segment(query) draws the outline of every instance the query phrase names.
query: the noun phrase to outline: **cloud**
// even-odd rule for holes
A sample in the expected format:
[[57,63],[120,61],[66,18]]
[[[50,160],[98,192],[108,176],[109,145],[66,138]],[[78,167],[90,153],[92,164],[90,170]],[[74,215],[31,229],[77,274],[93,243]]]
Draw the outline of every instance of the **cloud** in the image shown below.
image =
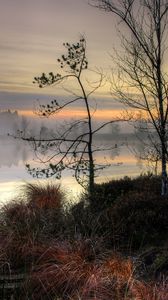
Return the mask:
[[[51,101],[56,98],[60,101],[66,101],[68,97],[64,97],[60,95],[56,97],[55,97],[49,94],[26,93],[22,93],[12,92],[1,91],[0,94],[0,109],[3,110],[7,109],[16,110],[29,110],[34,109],[34,107],[38,105],[37,99],[41,104],[44,103],[48,103]],[[93,100],[91,100],[91,105],[95,108],[97,104],[97,112],[100,108],[100,110],[119,110],[123,109],[123,107],[120,103],[116,101],[111,97],[100,97],[100,95],[97,99]],[[79,101],[77,104],[70,106],[73,108],[77,107],[75,108],[79,109],[83,107],[82,102]]]
[[89,66],[97,66],[107,70],[111,64],[109,54],[115,42],[116,44],[113,21],[110,16],[90,7],[87,0],[64,0],[60,1],[50,0],[46,1],[42,0],[14,0],[16,1],[6,0],[1,2],[0,19],[0,27],[4,29],[0,33],[1,44],[0,59],[1,70],[0,79],[1,83],[0,90],[12,91],[32,92],[32,88],[31,84],[33,77],[42,72],[49,72],[56,69],[56,64],[57,58],[62,54],[63,48],[62,43],[67,41],[72,42],[78,40],[80,33],[85,34],[87,41],[87,53],[89,61]]

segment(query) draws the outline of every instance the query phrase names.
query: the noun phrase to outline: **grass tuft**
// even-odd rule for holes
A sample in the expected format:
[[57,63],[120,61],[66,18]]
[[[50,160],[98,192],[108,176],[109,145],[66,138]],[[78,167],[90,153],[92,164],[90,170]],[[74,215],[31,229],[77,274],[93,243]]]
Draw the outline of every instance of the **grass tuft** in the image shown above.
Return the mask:
[[50,183],[44,184],[46,185],[39,184],[35,184],[27,183],[24,188],[24,193],[28,203],[30,207],[35,207],[41,209],[61,209],[63,204],[64,199],[64,195],[60,188],[60,187],[61,186]]

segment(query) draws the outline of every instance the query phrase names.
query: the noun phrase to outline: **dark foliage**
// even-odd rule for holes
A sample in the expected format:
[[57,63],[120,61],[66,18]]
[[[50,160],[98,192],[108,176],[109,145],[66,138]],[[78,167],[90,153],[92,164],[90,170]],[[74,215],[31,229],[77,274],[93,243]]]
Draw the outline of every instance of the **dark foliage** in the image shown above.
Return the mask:
[[168,221],[167,217],[168,213],[168,199],[159,196],[152,192],[138,192],[132,191],[126,195],[122,195],[115,204],[112,208],[107,209],[106,214],[109,225],[110,227],[110,220],[114,231],[118,237],[119,244],[131,247],[137,249],[143,246],[148,245],[160,245],[167,239],[168,233]]
[[70,221],[69,225],[71,229],[71,234],[76,236],[79,237],[81,237],[80,236],[89,238],[92,237],[92,238],[98,236],[101,230],[101,229],[99,226],[98,220],[97,216],[92,213],[90,209],[90,206],[87,205],[86,206],[84,201],[82,201],[72,206],[70,210],[70,217],[71,221]]
[[122,249],[131,248],[132,250],[149,245],[152,246],[163,244],[167,240],[168,232],[168,222],[167,218],[168,212],[168,200],[164,197],[160,196],[160,176],[141,176],[135,179],[126,178],[95,186],[95,194],[93,198],[88,198],[87,195],[82,196],[82,202],[72,207],[71,211],[77,232],[86,237],[96,236],[103,239],[106,247],[114,247],[121,250]]
[[133,191],[141,192],[143,186],[143,191],[145,192],[149,192],[152,190],[156,195],[160,195],[160,190],[161,178],[158,176],[146,175],[144,176],[140,176],[134,179],[127,177],[121,178],[123,179],[114,180],[104,183],[97,185],[95,185],[95,190],[94,197],[91,198],[90,201],[91,210],[95,213],[98,213],[104,209],[113,205],[116,200],[122,195],[126,195],[128,192]]

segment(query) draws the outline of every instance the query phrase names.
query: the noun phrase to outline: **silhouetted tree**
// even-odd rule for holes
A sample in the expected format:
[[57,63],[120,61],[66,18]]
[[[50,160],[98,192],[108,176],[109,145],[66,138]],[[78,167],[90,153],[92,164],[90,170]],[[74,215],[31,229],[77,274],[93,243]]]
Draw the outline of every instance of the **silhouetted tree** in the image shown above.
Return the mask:
[[167,151],[167,136],[168,98],[168,83],[167,74],[165,69],[166,51],[167,49],[165,43],[167,31],[168,0],[121,0],[117,1],[109,0],[92,0],[92,5],[118,16],[121,22],[129,31],[130,35],[125,36],[121,35],[122,46],[124,51],[122,55],[117,54],[117,61],[119,69],[119,75],[113,87],[113,91],[118,99],[131,108],[140,110],[146,119],[153,130],[157,133],[159,141],[159,151],[161,154],[162,184],[162,195],[168,194],[167,173],[166,165],[168,152]]
[[81,101],[85,110],[86,115],[83,119],[79,119],[65,123],[64,127],[60,127],[54,131],[47,131],[44,127],[39,136],[31,136],[20,133],[18,133],[18,137],[31,143],[36,154],[42,164],[45,166],[41,168],[35,168],[27,164],[27,169],[33,176],[40,177],[49,177],[54,176],[58,179],[60,178],[63,170],[68,169],[72,170],[77,181],[88,190],[91,195],[93,191],[96,171],[105,167],[102,165],[96,164],[94,157],[96,152],[111,150],[114,147],[101,148],[103,147],[97,148],[94,144],[93,139],[94,135],[107,125],[122,120],[113,120],[103,123],[96,128],[93,128],[93,117],[95,110],[89,103],[89,97],[102,85],[104,78],[102,72],[96,71],[96,75],[100,78],[93,84],[89,84],[86,80],[88,93],[84,83],[83,73],[88,69],[88,61],[86,55],[86,42],[84,36],[76,44],[65,43],[63,44],[67,51],[67,54],[61,56],[58,60],[60,67],[64,72],[55,74],[51,72],[47,75],[43,72],[41,76],[34,78],[34,83],[39,85],[40,88],[57,84],[70,82],[72,84],[71,91],[68,90],[72,98],[61,103],[60,103],[55,99],[46,105],[40,104],[36,112],[39,116],[48,118],[60,112],[71,104]]

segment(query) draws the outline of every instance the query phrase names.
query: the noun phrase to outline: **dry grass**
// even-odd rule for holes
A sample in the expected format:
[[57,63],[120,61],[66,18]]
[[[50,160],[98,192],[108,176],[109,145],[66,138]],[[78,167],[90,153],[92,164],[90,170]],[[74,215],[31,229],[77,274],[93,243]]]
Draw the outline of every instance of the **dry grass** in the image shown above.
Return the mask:
[[57,242],[52,245],[42,254],[37,263],[31,275],[31,279],[29,283],[33,289],[32,293],[33,299],[40,299],[48,295],[50,296],[59,295],[68,295],[81,288],[85,283],[90,275],[92,268],[93,270],[94,265],[91,258],[90,248],[86,249],[85,243],[76,243],[72,245],[66,242]]
[[114,255],[106,260],[104,264],[104,268],[109,277],[111,277],[109,276],[115,277],[121,280],[128,281],[132,278],[133,274],[133,264],[131,260],[129,259],[125,259],[120,256],[117,254]]
[[59,232],[62,222],[62,211],[61,213],[63,198],[63,194],[59,188],[61,187],[50,184],[44,186],[28,184],[24,187],[24,199],[19,198],[4,205],[1,210],[0,221],[0,254],[4,261],[10,264],[11,268],[25,268],[25,265],[30,266],[36,258],[35,253],[35,249],[42,248],[39,254],[41,256],[43,249],[43,238],[46,244],[48,239],[50,239],[50,230],[55,230],[53,234],[56,236],[57,230]]
[[164,280],[160,281],[162,282],[156,283],[157,282],[148,283],[137,281],[135,280],[130,288],[133,298],[133,299],[138,300],[167,300],[168,298],[168,282],[167,282]]
[[166,280],[159,283],[147,283],[136,280],[133,273],[134,267],[130,259],[125,259],[114,253],[106,255],[100,255],[100,252],[96,250],[91,240],[84,240],[73,242],[61,241],[55,240],[50,243],[50,245],[44,244],[29,244],[19,243],[12,250],[9,245],[14,245],[14,240],[7,245],[4,253],[9,255],[9,250],[13,251],[10,255],[10,260],[16,261],[25,262],[29,262],[29,275],[23,290],[30,298],[28,299],[39,300],[96,300],[167,300],[168,290],[168,284]]
[[130,260],[122,259],[118,256],[114,256],[104,259],[97,255],[92,243],[86,239],[82,241],[79,241],[72,244],[66,242],[62,243],[58,242],[47,249],[41,256],[37,262],[31,275],[28,285],[33,299],[53,299],[57,296],[63,299],[78,299],[87,300],[91,299],[106,300],[114,299],[119,300],[125,299],[128,288],[128,283],[131,279],[133,267]]
[[[168,300],[168,283],[165,279],[159,282],[151,282],[147,283],[136,279],[136,271],[131,259],[124,258],[111,250],[107,251],[105,247],[106,243],[102,244],[102,238],[82,238],[75,240],[73,236],[69,236],[69,240],[63,235],[61,241],[60,231],[64,224],[64,215],[63,206],[64,196],[58,186],[54,186],[50,184],[44,187],[42,186],[28,184],[24,189],[24,200],[19,199],[4,206],[1,212],[0,235],[0,267],[4,267],[5,263],[12,272],[20,271],[28,272],[28,277],[21,292],[21,300],[25,299],[25,296],[32,300]],[[50,229],[54,231],[50,236]],[[78,215],[80,219],[80,209]],[[103,236],[103,241],[105,240],[105,236]]]
[[30,207],[36,207],[42,209],[61,209],[63,204],[64,196],[63,192],[61,190],[59,185],[51,184],[53,183],[48,183],[44,185],[38,184],[33,184],[27,183],[24,188],[24,193],[28,203]]
[[37,299],[58,299],[65,300],[69,299],[74,300],[153,300],[167,300],[168,290],[168,285],[165,281],[157,284],[155,283],[147,283],[135,280],[133,272],[134,267],[130,259],[125,259],[118,255],[113,254],[109,257],[97,255],[93,248],[93,244],[87,240],[79,241],[72,244],[65,242],[56,242],[43,252],[43,254],[39,257],[27,283],[27,288],[30,292],[33,300]]

